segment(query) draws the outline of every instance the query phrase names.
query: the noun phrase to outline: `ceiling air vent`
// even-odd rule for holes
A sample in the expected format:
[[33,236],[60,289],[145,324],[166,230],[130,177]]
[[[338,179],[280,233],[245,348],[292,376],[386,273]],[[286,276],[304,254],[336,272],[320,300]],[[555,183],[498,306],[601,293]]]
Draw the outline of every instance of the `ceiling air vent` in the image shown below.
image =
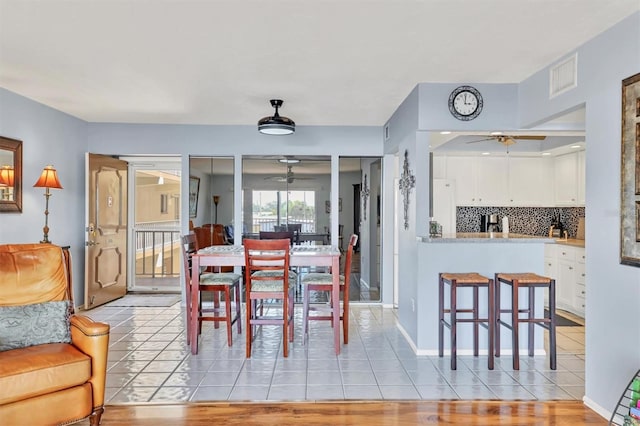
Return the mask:
[[577,52],[575,54],[556,65],[550,69],[550,98],[552,98],[567,91],[577,87]]

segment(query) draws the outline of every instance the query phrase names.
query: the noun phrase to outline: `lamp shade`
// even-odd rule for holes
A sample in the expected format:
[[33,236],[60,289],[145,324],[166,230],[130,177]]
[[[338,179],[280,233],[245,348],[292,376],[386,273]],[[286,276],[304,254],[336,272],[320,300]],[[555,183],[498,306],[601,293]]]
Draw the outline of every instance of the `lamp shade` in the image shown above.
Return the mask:
[[10,166],[3,166],[0,170],[0,186],[4,186],[13,187],[15,183],[15,177],[14,168]]
[[63,189],[60,183],[57,175],[57,171],[51,165],[47,165],[44,169],[37,182],[32,186],[37,187]]
[[269,101],[275,109],[275,114],[272,116],[264,117],[258,121],[258,129],[260,133],[272,135],[287,135],[295,132],[295,122],[287,117],[279,116],[278,110],[282,105],[284,101],[277,99],[273,99]]

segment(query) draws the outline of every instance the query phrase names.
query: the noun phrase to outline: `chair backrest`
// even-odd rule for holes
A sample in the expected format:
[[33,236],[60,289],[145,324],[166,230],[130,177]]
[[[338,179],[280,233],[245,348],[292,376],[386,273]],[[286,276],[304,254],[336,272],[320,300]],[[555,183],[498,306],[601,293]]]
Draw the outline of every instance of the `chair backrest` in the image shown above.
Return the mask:
[[[288,291],[290,248],[290,239],[271,239],[263,240],[245,239],[243,243],[245,255],[245,283],[247,283],[247,291],[250,291],[251,281],[283,281],[285,295]],[[252,276],[255,271],[268,271],[271,273],[267,276]]]
[[224,226],[221,224],[214,224],[213,227],[212,241],[212,245],[223,245],[227,244],[227,241],[225,235]]
[[272,231],[259,231],[259,240],[282,239],[289,239],[290,245],[294,245],[294,231],[278,231],[280,232]]
[[192,230],[195,236],[195,240],[196,250],[207,247],[212,245],[212,239],[211,228],[207,227],[196,227]]
[[344,288],[345,299],[348,299],[348,291],[350,283],[351,268],[351,264],[353,255],[354,247],[357,243],[358,239],[358,234],[351,234],[345,260],[344,272],[345,280],[345,290]]
[[195,234],[188,234],[182,236],[181,240],[182,240],[181,250],[183,255],[183,261],[185,273],[185,284],[187,292],[187,297],[189,294],[191,282],[191,273],[192,269],[191,262],[191,255],[197,252],[198,248],[197,239]]
[[72,300],[71,263],[68,249],[52,244],[0,244],[0,306],[16,306],[53,301]]

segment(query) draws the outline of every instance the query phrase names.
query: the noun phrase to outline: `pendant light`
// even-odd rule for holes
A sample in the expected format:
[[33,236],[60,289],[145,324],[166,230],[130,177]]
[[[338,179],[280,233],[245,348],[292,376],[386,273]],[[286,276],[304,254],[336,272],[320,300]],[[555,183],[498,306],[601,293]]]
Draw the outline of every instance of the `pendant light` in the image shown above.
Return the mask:
[[275,109],[275,114],[272,116],[265,117],[259,120],[258,125],[258,129],[260,133],[272,135],[287,135],[295,132],[295,122],[287,117],[279,116],[278,109],[283,106],[283,101],[279,99],[273,99],[269,101]]

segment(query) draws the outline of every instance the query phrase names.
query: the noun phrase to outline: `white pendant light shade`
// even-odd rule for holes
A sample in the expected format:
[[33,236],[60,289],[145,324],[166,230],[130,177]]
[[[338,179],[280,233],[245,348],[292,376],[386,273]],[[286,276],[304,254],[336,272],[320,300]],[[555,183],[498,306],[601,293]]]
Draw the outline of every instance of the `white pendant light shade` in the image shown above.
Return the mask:
[[258,125],[258,129],[260,133],[272,135],[287,135],[295,132],[295,122],[287,117],[283,117],[279,115],[278,110],[282,105],[284,101],[277,99],[273,99],[269,101],[275,109],[275,114],[272,116],[265,117],[259,120]]

